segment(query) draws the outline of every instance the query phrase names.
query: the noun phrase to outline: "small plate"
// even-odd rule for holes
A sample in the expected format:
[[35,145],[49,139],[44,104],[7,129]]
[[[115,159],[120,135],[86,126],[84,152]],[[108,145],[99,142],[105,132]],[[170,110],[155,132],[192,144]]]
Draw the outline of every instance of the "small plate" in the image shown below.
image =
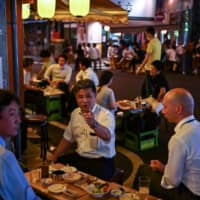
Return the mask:
[[140,198],[137,194],[131,193],[126,193],[122,195],[121,195],[119,199],[122,200],[140,200]]
[[61,169],[66,173],[73,173],[77,171],[77,168],[76,168],[72,166],[66,166]]
[[53,193],[57,194],[65,192],[67,188],[66,185],[62,184],[54,184],[48,187],[48,191]]
[[81,179],[82,177],[82,175],[78,173],[66,173],[63,175],[63,179],[68,182],[71,183],[75,182]]

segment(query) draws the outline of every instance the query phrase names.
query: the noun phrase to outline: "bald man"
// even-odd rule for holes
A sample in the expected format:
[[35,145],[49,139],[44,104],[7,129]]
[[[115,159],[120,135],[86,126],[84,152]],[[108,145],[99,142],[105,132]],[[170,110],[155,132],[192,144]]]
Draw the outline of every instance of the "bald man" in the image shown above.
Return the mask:
[[175,129],[175,134],[171,138],[168,144],[168,160],[166,165],[157,160],[151,160],[150,165],[142,165],[139,169],[135,180],[134,185],[137,189],[138,182],[137,180],[139,176],[146,175],[151,177],[151,185],[150,190],[151,194],[161,198],[165,200],[174,200],[178,199],[185,200],[193,200],[200,199],[200,122],[196,120],[193,114],[194,108],[194,100],[190,92],[182,88],[176,88],[171,90],[164,96],[163,103],[164,107],[162,111],[163,114],[168,121],[176,124]]

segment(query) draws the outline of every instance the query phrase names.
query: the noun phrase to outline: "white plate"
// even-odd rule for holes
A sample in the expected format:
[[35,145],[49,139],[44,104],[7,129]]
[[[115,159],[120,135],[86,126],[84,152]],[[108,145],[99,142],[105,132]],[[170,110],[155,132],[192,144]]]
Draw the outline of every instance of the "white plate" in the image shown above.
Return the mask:
[[63,179],[68,182],[70,183],[75,182],[81,179],[82,177],[82,175],[78,173],[66,173],[63,175]]
[[137,194],[131,193],[126,193],[122,195],[122,197],[121,195],[119,199],[122,200],[140,200],[140,198]]
[[48,187],[48,191],[52,192],[53,193],[57,194],[65,192],[67,188],[66,189],[66,185],[62,184],[54,184]]
[[71,166],[66,166],[61,169],[64,171],[66,172],[64,173],[73,173],[77,171],[77,169],[75,167]]

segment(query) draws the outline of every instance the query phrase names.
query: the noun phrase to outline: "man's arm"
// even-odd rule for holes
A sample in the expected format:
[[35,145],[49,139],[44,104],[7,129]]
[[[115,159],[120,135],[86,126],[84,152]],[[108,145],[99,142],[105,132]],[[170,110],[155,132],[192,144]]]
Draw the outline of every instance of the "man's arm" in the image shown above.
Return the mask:
[[89,113],[83,113],[83,116],[89,126],[94,130],[96,135],[103,140],[107,142],[109,142],[111,138],[111,134],[109,129],[106,127],[102,125],[96,121],[92,112],[87,112]]
[[161,87],[157,98],[158,101],[161,102],[166,92],[166,88],[165,87]]
[[136,74],[139,74],[142,70],[146,64],[150,57],[150,53],[146,53],[145,56],[145,57],[143,61],[138,68],[136,72]]
[[158,160],[151,160],[150,164],[150,168],[151,167],[153,171],[158,171],[162,173],[164,172],[165,166],[165,165]]
[[57,160],[58,157],[62,155],[65,151],[69,149],[71,145],[71,143],[64,138],[63,137],[59,144],[57,148],[56,149],[56,150],[53,155],[48,158],[49,160],[53,161],[53,162]]

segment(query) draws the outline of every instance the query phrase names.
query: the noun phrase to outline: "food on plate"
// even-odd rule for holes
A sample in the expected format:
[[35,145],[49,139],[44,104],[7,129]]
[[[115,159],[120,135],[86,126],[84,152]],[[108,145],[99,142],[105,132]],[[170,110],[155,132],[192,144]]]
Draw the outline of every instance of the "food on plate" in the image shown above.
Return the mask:
[[102,197],[109,192],[109,184],[105,182],[98,181],[93,183],[92,183],[89,185],[88,185],[87,189],[88,193],[89,193],[96,198]]
[[51,178],[45,178],[41,180],[44,185],[49,185],[53,183],[53,179]]
[[63,175],[63,179],[68,182],[74,182],[80,180],[82,177],[82,175],[78,173],[66,173]]
[[120,200],[140,200],[140,198],[137,194],[131,193],[124,193],[121,197],[120,195]]
[[132,104],[131,101],[127,100],[122,100],[117,102],[120,109],[123,110],[128,110],[132,108]]
[[56,193],[57,194],[65,192],[67,188],[66,189],[66,185],[62,184],[54,184],[50,186],[49,185],[48,190],[49,192]]
[[71,166],[65,166],[61,169],[63,169],[65,173],[73,173],[77,171],[77,169],[75,167]]

